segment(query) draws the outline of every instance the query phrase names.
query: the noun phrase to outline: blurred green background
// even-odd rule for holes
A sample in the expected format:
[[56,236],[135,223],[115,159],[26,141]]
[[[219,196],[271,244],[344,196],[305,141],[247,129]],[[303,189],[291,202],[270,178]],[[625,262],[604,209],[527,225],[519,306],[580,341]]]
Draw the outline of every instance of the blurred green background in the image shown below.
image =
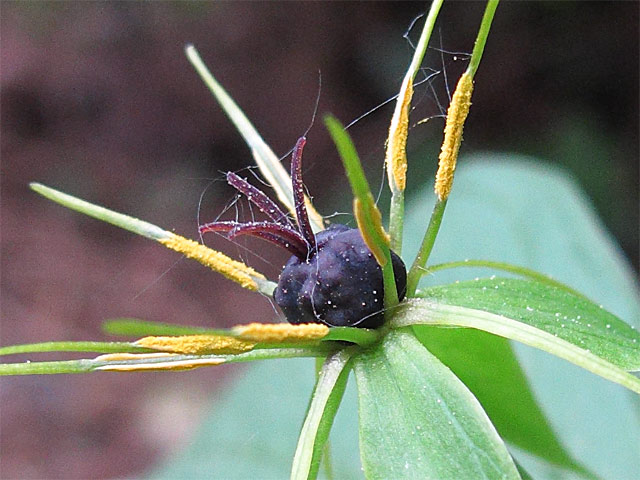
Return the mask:
[[[0,3],[1,189],[1,344],[55,340],[101,338],[100,323],[105,317],[128,316],[179,323],[223,326],[247,320],[270,320],[275,316],[271,304],[149,242],[64,210],[30,193],[26,184],[35,180],[194,237],[199,209],[203,223],[216,217],[233,197],[221,173],[251,166],[250,152],[183,57],[184,43],[193,42],[211,69],[244,110],[277,154],[284,155],[309,125],[318,89],[318,70],[322,75],[319,112],[332,112],[346,124],[395,94],[413,50],[403,36],[412,20],[428,7],[423,3],[235,3],[5,2]],[[638,10],[636,2],[505,2],[500,4],[476,82],[472,110],[465,129],[464,153],[490,151],[528,154],[569,171],[578,181],[638,270]],[[238,367],[187,373],[120,375],[116,374],[2,379],[0,385],[0,477],[5,478],[105,478],[137,475],[186,442],[208,404]],[[431,45],[425,65],[437,73],[431,86],[417,87],[409,148],[411,190],[432,181],[443,122],[439,115],[473,45],[484,4],[472,2],[445,2]],[[320,211],[326,214],[351,210],[339,160],[324,129],[318,121],[311,131],[305,154],[305,179]],[[349,128],[375,185],[381,185],[384,142],[393,104],[386,105]],[[260,247],[250,242],[236,246],[215,238],[206,243],[246,260],[275,279],[287,254]]]

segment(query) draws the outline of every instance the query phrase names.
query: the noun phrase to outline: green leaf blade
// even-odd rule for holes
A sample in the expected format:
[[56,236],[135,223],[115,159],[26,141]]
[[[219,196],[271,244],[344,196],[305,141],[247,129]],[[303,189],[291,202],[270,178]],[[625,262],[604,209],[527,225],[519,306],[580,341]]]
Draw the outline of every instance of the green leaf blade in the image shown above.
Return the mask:
[[479,400],[501,437],[506,441],[541,458],[550,463],[582,474],[586,473],[586,469],[573,458],[558,439],[531,391],[528,382],[508,340],[479,330],[462,328],[444,328],[422,326],[414,328],[417,337],[436,357],[454,372]]
[[381,344],[357,357],[354,362],[359,395],[361,457],[367,478],[520,478],[515,466],[504,445],[476,399],[451,371],[426,350],[411,333],[404,331],[392,331]]
[[558,288],[533,281],[507,278],[487,278],[433,287],[422,291],[421,296],[435,302],[472,308],[507,317],[540,329],[590,352],[628,371],[640,371],[640,332],[603,308],[584,298]]
[[419,325],[428,325],[473,328],[514,340],[543,351],[574,364],[590,372],[640,394],[640,380],[620,367],[584,349],[544,331],[513,319],[498,315],[482,310],[436,303],[425,299],[413,299],[402,304],[391,322],[391,326],[396,328]]
[[[484,153],[462,156],[456,174],[457,191],[450,199],[444,223],[430,261],[438,264],[461,258],[478,258],[502,261],[543,272],[581,292],[624,320],[640,328],[640,301],[637,276],[578,184],[555,165],[556,158],[536,159],[515,154]],[[640,443],[640,426],[637,413],[639,397],[616,385],[543,351],[516,344],[514,349],[535,395],[560,440],[579,461],[603,478],[633,478],[640,469],[640,459],[634,446]],[[429,184],[407,204],[405,251],[408,258],[418,250],[423,235],[424,205],[435,200]],[[422,286],[484,276],[482,269],[446,269],[433,276],[423,275]],[[535,478],[552,478],[545,467],[521,455],[519,459]],[[559,475],[564,479],[573,477]]]

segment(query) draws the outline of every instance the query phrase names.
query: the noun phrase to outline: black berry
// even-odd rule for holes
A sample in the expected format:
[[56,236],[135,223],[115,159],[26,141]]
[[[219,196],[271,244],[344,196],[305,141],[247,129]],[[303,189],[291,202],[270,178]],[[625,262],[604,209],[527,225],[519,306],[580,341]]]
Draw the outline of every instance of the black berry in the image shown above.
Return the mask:
[[[297,221],[295,226],[282,210],[261,191],[230,171],[227,175],[227,181],[270,218],[271,222],[252,222],[218,221],[200,226],[200,232],[226,232],[229,239],[241,235],[252,235],[275,244],[290,251],[293,255],[284,267],[273,297],[291,324],[321,323],[331,326],[344,326],[368,328],[376,328],[383,323],[384,291],[382,270],[364,241],[358,229],[336,224],[317,234],[313,233],[304,201],[304,186],[302,182],[301,167],[302,150],[306,140],[303,136],[298,140],[292,156],[291,172],[293,196]],[[398,296],[401,301],[406,293],[406,267],[398,255],[391,251],[392,262]]]
[[[382,310],[384,295],[382,271],[369,249],[364,242],[358,229],[350,228],[343,225],[335,225],[316,235],[317,250],[313,251],[308,260],[292,256],[281,273],[278,285],[274,293],[274,298],[290,323],[322,323],[332,326],[344,326],[370,328],[375,328],[381,325],[384,319]],[[404,298],[406,290],[406,271],[403,261],[392,251],[392,260],[399,300]]]

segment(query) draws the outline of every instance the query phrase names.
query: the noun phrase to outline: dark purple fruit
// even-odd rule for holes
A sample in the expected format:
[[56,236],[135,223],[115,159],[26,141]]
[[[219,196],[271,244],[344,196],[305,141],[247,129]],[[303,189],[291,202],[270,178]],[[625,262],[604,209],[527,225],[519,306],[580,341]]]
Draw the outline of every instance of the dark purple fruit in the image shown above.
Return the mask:
[[[268,217],[270,221],[241,223],[236,221],[217,221],[200,226],[200,232],[223,232],[231,239],[241,235],[252,235],[284,248],[293,254],[282,271],[278,284],[274,292],[274,298],[291,324],[321,323],[331,326],[344,326],[368,328],[375,328],[383,324],[384,294],[382,270],[357,229],[337,224],[314,235],[305,205],[304,187],[301,174],[301,163],[302,151],[306,140],[304,136],[298,140],[292,156],[291,171],[293,196],[296,216],[296,226],[289,218],[267,195],[232,172],[227,173],[227,182],[245,196]],[[399,301],[403,299],[406,292],[406,268],[400,257],[391,251],[392,262]]]
[[[301,259],[294,255],[290,258],[280,276],[279,282],[274,294],[275,301],[282,310],[290,323],[323,323],[329,326],[343,326],[369,328],[375,328],[381,325],[384,319],[383,310],[384,292],[382,270],[363,240],[359,230],[336,224],[316,235],[317,250],[313,252],[308,259]],[[401,301],[406,291],[406,271],[403,261],[392,251],[392,259],[398,296]]]

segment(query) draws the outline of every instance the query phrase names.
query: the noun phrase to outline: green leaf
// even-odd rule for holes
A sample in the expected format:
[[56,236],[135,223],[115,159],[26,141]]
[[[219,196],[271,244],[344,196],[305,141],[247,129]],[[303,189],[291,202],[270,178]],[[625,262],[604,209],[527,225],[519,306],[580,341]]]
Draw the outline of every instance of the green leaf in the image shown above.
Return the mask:
[[329,435],[331,427],[345,390],[350,369],[347,365],[353,353],[353,348],[349,349],[344,349],[329,356],[323,364],[318,376],[305,421],[302,428],[292,466],[291,479],[316,479],[320,464]]
[[537,404],[522,370],[508,340],[482,331],[471,329],[457,329],[422,326],[414,329],[418,338],[433,354],[456,374],[478,399],[499,433],[505,440],[542,458],[551,463],[583,473],[585,469],[574,460],[556,438],[552,428]]
[[507,272],[526,278],[533,280],[565,290],[575,295],[584,297],[585,296],[561,282],[558,281],[549,276],[528,268],[503,262],[490,261],[474,259],[467,259],[460,261],[455,261],[437,265],[431,265],[428,269],[424,269],[424,274],[432,274],[440,270],[465,267],[470,268],[479,267]]
[[407,331],[391,331],[382,343],[353,359],[359,396],[360,446],[365,475],[369,478],[470,478],[520,478],[516,468],[502,441],[476,399],[460,380]]
[[[513,154],[486,154],[462,157],[456,175],[456,183],[430,262],[439,263],[468,258],[479,258],[516,264],[547,274],[584,294],[627,322],[640,328],[640,306],[637,277],[584,195],[573,181],[551,164]],[[612,479],[633,478],[640,469],[640,458],[631,446],[640,444],[640,425],[637,414],[639,404],[637,396],[618,386],[539,350],[516,344],[514,350],[536,398],[561,443],[566,446],[570,454],[599,476]],[[433,203],[434,197],[429,184],[407,204],[406,230],[404,251],[409,259],[418,250],[428,216],[425,206]],[[487,270],[468,268],[443,271],[422,278],[422,285],[469,279],[485,274]],[[520,450],[517,456],[534,478],[551,478],[548,467]],[[555,478],[575,478],[570,476],[554,473]],[[511,406],[506,404],[501,407],[507,411]]]
[[606,379],[619,384],[635,392],[640,394],[640,380],[616,365],[573,344],[556,336],[522,322],[481,310],[443,304],[424,299],[410,299],[399,307],[390,325],[397,328],[416,325],[426,325],[473,328],[511,339],[541,350],[568,361]]
[[603,358],[616,365],[629,371],[640,370],[640,333],[632,327],[594,303],[561,289],[534,281],[505,278],[480,279],[434,287],[422,291],[420,296],[434,302],[467,307],[490,312],[531,325]]

